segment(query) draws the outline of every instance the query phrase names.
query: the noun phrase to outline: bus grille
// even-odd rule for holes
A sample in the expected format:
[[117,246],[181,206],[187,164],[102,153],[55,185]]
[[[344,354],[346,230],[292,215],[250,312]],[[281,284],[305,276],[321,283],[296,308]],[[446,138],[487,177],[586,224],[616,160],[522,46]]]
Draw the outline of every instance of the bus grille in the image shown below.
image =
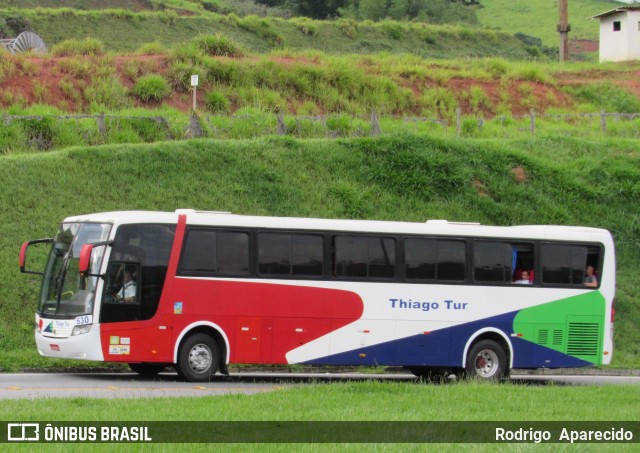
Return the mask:
[[568,354],[576,356],[596,356],[598,352],[599,326],[597,323],[569,323],[569,328],[567,350]]

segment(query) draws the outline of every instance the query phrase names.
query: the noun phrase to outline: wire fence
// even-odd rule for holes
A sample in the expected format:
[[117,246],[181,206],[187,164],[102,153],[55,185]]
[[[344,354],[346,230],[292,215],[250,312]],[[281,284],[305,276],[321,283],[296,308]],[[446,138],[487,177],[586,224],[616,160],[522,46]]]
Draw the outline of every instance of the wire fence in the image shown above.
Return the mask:
[[304,138],[376,136],[402,132],[420,133],[424,132],[462,137],[494,137],[535,136],[547,134],[558,134],[582,136],[640,137],[640,113],[617,113],[613,112],[567,113],[558,114],[538,113],[532,108],[526,115],[506,115],[487,118],[476,116],[462,115],[460,107],[448,118],[414,117],[378,115],[374,109],[368,115],[342,114],[302,115],[261,112],[232,115],[193,114],[168,118],[161,116],[133,116],[104,114],[82,115],[3,115],[0,128],[19,127],[27,137],[30,144],[40,149],[50,149],[64,144],[64,140],[56,140],[56,136],[63,129],[79,135],[81,141],[92,144],[97,143],[126,142],[126,134],[132,134],[133,141],[175,140],[199,137],[224,138],[250,138],[267,135],[286,135]]

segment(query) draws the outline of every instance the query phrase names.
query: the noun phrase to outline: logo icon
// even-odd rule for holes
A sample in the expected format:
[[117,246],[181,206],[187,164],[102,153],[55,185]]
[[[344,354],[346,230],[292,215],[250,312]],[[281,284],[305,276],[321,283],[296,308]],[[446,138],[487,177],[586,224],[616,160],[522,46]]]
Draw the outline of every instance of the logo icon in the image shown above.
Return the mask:
[[7,440],[10,441],[39,441],[39,423],[8,423]]

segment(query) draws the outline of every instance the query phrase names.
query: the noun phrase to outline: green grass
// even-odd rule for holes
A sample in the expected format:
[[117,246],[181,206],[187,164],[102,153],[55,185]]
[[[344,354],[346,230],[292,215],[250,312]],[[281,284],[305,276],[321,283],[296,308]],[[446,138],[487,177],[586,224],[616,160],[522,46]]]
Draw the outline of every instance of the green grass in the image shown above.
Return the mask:
[[[370,381],[354,383],[320,384],[295,388],[277,388],[271,392],[252,395],[230,395],[190,398],[96,399],[83,398],[49,399],[46,404],[38,400],[6,400],[0,408],[0,419],[23,421],[107,421],[314,421],[525,421],[561,421],[567,423],[585,421],[636,421],[638,400],[635,386],[570,387],[560,386],[533,386],[510,384],[461,383],[442,385]],[[406,444],[395,445],[389,444],[222,444],[215,447],[226,450],[289,451],[335,451],[371,449],[383,451],[422,451],[429,447],[442,451],[486,451],[487,444],[434,444],[430,445]],[[562,445],[503,444],[490,446],[502,451],[549,451],[550,445],[554,451],[634,451],[635,445],[590,444]],[[170,446],[159,444],[145,446],[108,445],[109,449],[120,451],[140,450],[163,450]],[[190,451],[212,446],[172,444],[171,451]],[[63,451],[69,445],[51,444],[46,447],[51,451]],[[21,450],[22,445],[4,445],[14,451]],[[91,449],[107,447],[95,444]]]
[[38,8],[0,10],[0,19],[27,22],[42,38],[49,48],[72,37],[79,43],[86,38],[99,39],[107,51],[134,51],[145,43],[160,42],[167,46],[190,41],[199,35],[219,34],[233,41],[237,46],[252,52],[266,52],[276,49],[318,50],[337,54],[389,52],[398,53],[404,52],[438,58],[498,56],[511,59],[531,59],[536,57],[521,41],[507,34],[458,26],[399,22],[394,24],[393,30],[402,30],[401,34],[389,32],[391,21],[380,23],[366,22],[360,23],[328,21],[310,21],[301,26],[301,21],[296,19],[262,18],[251,16],[240,18],[232,14],[227,16],[207,12],[193,16],[179,16],[173,10],[136,12],[121,10],[79,10],[68,8],[51,9]]
[[[0,410],[0,419],[39,420],[180,420],[188,413],[188,420],[255,421],[299,420],[330,421],[356,420],[367,421],[433,420],[446,421],[466,420],[471,421],[502,420],[519,421],[552,421],[556,420],[595,421],[603,420],[632,421],[637,419],[638,394],[635,386],[534,386],[518,384],[493,384],[466,382],[440,385],[405,382],[368,381],[364,382],[321,384],[291,388],[276,385],[274,391],[251,395],[226,395],[211,397],[171,398],[150,398],[130,401],[126,414],[122,413],[123,400],[73,398],[75,399],[53,399],[57,403],[43,405],[38,400],[5,400]],[[210,411],[213,403],[217,411]],[[603,412],[604,405],[610,409]]]
[[[327,140],[301,140],[285,137],[230,141],[202,140],[75,148],[54,152],[0,157],[0,199],[7,220],[0,225],[0,278],[6,283],[0,287],[0,349],[12,353],[0,366],[10,369],[28,366],[34,355],[22,357],[13,353],[33,347],[33,316],[39,284],[35,277],[19,274],[16,262],[22,241],[52,235],[63,217],[80,213],[128,209],[172,210],[187,207],[245,214],[420,221],[433,217],[500,225],[547,223],[596,226],[610,229],[616,237],[618,271],[614,367],[640,367],[640,334],[634,326],[639,318],[640,233],[637,210],[640,194],[637,141],[617,139],[546,138],[502,141],[433,138],[423,135],[402,135],[378,138]],[[527,181],[518,183],[511,173],[516,166],[525,170]],[[487,195],[480,195],[475,186],[480,181]]]
[[[483,7],[476,10],[480,25],[511,34],[519,32],[542,39],[544,45],[554,47],[559,46],[559,35],[555,28],[559,21],[559,14],[558,3],[545,0],[514,1],[510,0],[481,0]],[[584,39],[597,41],[599,37],[599,21],[587,19],[592,16],[619,7],[621,3],[609,0],[570,0],[568,8],[570,28],[569,40]]]

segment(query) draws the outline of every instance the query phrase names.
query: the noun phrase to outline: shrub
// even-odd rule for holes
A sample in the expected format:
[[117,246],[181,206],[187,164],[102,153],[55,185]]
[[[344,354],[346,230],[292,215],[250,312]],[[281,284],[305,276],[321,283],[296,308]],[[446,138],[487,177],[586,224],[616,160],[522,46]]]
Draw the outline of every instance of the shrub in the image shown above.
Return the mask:
[[313,36],[317,34],[318,28],[315,22],[308,18],[304,17],[289,19],[296,27],[299,30],[304,34],[308,36]]
[[209,91],[205,96],[205,104],[208,110],[213,113],[229,113],[229,99],[222,93],[218,91]]
[[133,90],[134,95],[139,99],[145,102],[154,101],[159,101],[166,97],[170,94],[170,89],[169,84],[162,76],[154,74],[143,76],[138,79],[135,84]]
[[92,79],[90,85],[85,88],[84,93],[86,101],[90,104],[97,104],[102,105],[110,109],[119,109],[126,106],[128,102],[127,94],[127,89],[116,76],[109,76],[107,77],[99,77]]
[[198,49],[200,49],[204,54],[212,56],[225,56],[236,57],[243,56],[244,54],[243,50],[230,39],[219,33],[212,35],[202,35],[194,39],[194,43]]
[[181,92],[188,92],[190,88],[190,76],[194,74],[194,70],[193,66],[189,63],[183,62],[175,63],[170,67],[168,77],[169,77],[169,81],[174,90]]
[[20,126],[18,122],[14,122],[10,124],[0,121],[0,155],[8,154],[14,151],[22,151],[24,147],[24,144],[27,140],[24,130]]
[[400,22],[386,20],[381,23],[382,28],[389,37],[395,40],[399,40],[404,36],[405,32],[404,28]]
[[104,55],[104,46],[102,42],[93,38],[86,38],[83,40],[72,39],[63,41],[53,46],[51,53],[55,56],[91,55]]
[[611,112],[624,113],[635,113],[640,112],[640,101],[625,89],[621,87],[616,86],[609,82],[598,82],[575,88],[566,88],[565,90],[574,95],[588,102],[592,103],[595,107],[604,109]]
[[278,45],[283,43],[284,39],[278,32],[273,29],[270,22],[266,19],[257,17],[258,16],[247,16],[241,19],[238,24],[241,28],[254,33],[258,36],[274,44]]
[[31,145],[40,150],[47,150],[52,148],[56,137],[56,130],[57,126],[54,120],[50,117],[43,117],[39,119],[27,119],[22,121],[21,124],[23,130],[28,138],[28,141]]
[[192,42],[190,43],[184,43],[180,44],[173,48],[172,55],[176,61],[181,62],[189,63],[193,65],[200,64],[204,61],[205,57],[204,53]]
[[158,41],[142,44],[136,51],[137,54],[144,55],[161,55],[169,53],[168,49],[165,45]]
[[354,19],[349,19],[341,18],[336,21],[335,24],[339,30],[341,30],[348,38],[352,39],[356,37],[358,33],[358,24]]

